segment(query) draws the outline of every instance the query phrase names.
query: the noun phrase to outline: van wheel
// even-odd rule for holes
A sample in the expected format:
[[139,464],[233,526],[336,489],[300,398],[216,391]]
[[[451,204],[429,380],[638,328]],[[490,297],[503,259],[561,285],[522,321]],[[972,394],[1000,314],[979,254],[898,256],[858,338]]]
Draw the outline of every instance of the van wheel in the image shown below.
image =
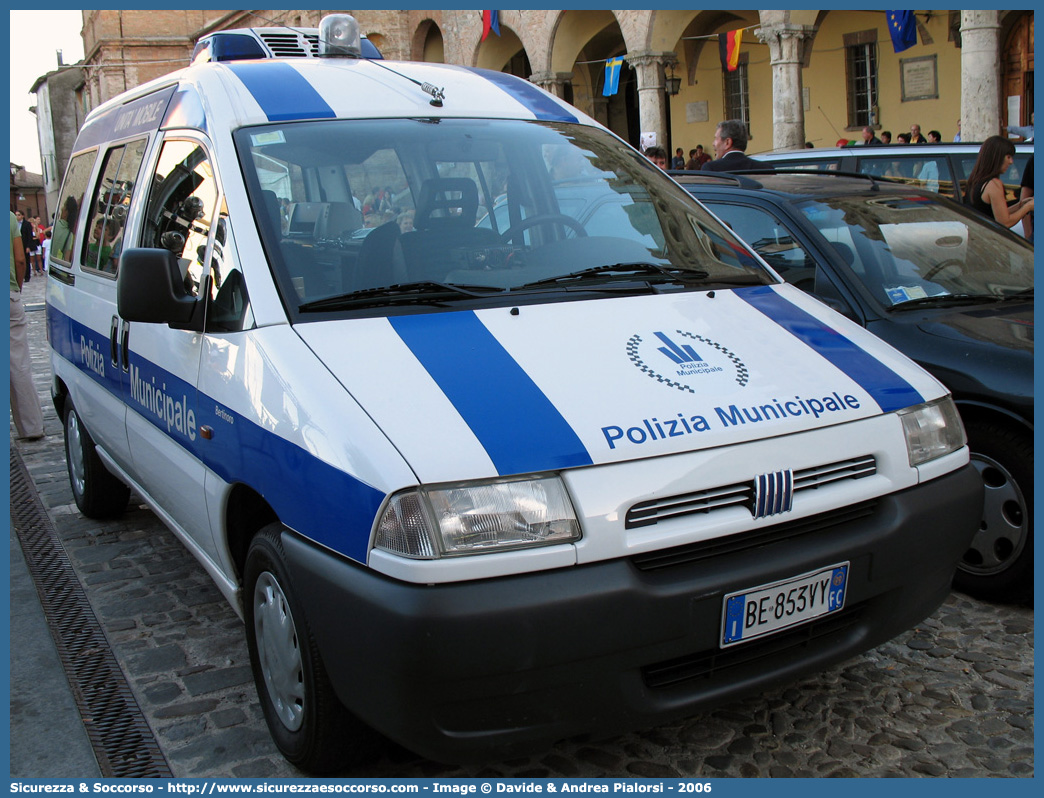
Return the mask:
[[1029,436],[998,424],[975,422],[967,424],[972,463],[982,475],[985,488],[985,504],[980,527],[958,567],[954,582],[957,588],[973,596],[991,601],[1022,602],[1030,600],[1033,590],[1033,495],[1033,446]]
[[281,540],[285,527],[277,523],[265,527],[250,542],[245,565],[245,617],[248,648],[256,687],[269,730],[278,748],[286,759],[306,772],[320,774],[370,761],[379,736],[345,709],[336,697],[290,577]]
[[125,510],[130,496],[130,488],[108,470],[97,454],[95,444],[80,420],[71,400],[65,402],[65,415],[64,422],[66,462],[73,494],[77,507],[84,516],[95,519],[111,518],[121,515]]

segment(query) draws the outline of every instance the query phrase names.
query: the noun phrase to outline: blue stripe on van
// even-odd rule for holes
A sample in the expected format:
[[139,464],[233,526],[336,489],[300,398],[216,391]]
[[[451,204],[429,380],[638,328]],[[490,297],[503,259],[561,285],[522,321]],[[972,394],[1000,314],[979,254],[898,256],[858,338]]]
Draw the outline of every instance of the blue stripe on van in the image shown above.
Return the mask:
[[249,90],[270,121],[283,121],[304,119],[335,118],[335,112],[305,78],[289,64],[272,61],[255,62],[232,62],[225,64]]
[[506,73],[480,68],[470,68],[471,71],[487,79],[509,94],[517,101],[521,103],[541,120],[576,123],[578,120],[568,105],[559,102],[546,94],[528,81]]
[[[364,564],[367,560],[371,527],[386,494],[326,462],[300,446],[264,428],[220,402],[196,390],[193,385],[131,351],[130,358],[134,370],[128,373],[110,364],[108,337],[82,324],[49,304],[47,310],[49,334],[55,353],[101,385],[180,446],[226,483],[247,485],[261,495],[284,524],[315,542]],[[181,404],[181,419],[191,411],[195,422],[192,435],[155,409],[131,394],[142,395],[141,385],[148,385]],[[206,425],[214,430],[213,438],[206,441],[198,431]],[[133,375],[139,379],[139,386],[133,392],[129,384]],[[92,349],[105,356],[101,366]],[[192,501],[203,501],[201,496],[185,498]]]
[[807,345],[863,387],[877,403],[883,412],[890,412],[923,403],[925,398],[904,379],[860,347],[813,316],[779,295],[770,285],[736,290],[736,294]]
[[475,435],[501,475],[544,471],[592,464],[592,458],[575,432],[547,397],[472,311],[401,316],[389,318],[391,325],[442,390]]

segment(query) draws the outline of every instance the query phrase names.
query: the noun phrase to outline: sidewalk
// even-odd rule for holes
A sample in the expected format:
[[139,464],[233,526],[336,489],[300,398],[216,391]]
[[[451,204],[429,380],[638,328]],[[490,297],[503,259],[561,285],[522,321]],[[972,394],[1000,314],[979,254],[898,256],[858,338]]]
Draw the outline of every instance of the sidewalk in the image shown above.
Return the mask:
[[[13,527],[10,532],[10,774],[12,778],[99,778],[101,774],[51,635],[40,601]],[[27,308],[35,382],[44,411],[46,438],[35,442],[16,441],[14,429],[10,424],[10,445],[14,450],[38,452],[45,447],[60,451],[64,445],[61,426],[50,403],[44,330],[45,320],[43,307],[47,280],[36,275],[23,290],[23,300]]]

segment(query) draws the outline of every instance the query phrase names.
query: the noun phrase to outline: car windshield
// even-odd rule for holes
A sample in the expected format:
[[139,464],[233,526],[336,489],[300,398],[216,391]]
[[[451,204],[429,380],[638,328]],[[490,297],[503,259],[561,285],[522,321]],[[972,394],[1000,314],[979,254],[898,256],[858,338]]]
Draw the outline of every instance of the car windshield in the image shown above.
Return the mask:
[[727,230],[646,160],[601,129],[574,124],[512,120],[438,119],[381,119],[284,123],[242,129],[235,134],[254,211],[286,305],[293,315],[333,312],[370,313],[381,307],[421,308],[468,303],[551,301],[627,291],[668,292],[770,283],[775,281]]
[[1033,246],[972,212],[931,194],[873,192],[798,202],[796,206],[834,248],[874,298],[888,308],[900,308],[972,298],[1003,299],[1033,293]]

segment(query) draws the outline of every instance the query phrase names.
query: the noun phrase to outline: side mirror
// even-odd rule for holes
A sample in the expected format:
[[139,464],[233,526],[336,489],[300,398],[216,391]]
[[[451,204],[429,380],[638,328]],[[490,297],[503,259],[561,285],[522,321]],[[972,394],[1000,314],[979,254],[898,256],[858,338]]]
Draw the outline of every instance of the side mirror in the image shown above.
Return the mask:
[[132,248],[124,251],[120,259],[117,281],[117,307],[120,317],[128,321],[166,324],[176,329],[203,330],[204,303],[187,291],[175,254],[165,249],[151,248]]

